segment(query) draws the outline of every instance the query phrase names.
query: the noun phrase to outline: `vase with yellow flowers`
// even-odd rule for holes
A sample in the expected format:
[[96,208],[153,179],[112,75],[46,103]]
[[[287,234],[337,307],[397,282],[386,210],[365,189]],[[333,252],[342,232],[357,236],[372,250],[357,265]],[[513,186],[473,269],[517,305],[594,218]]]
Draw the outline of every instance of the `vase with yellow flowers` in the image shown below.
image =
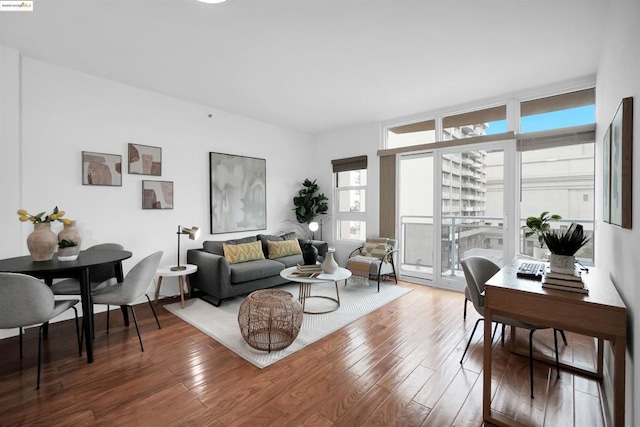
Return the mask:
[[51,229],[51,223],[55,221],[70,223],[70,220],[61,218],[65,215],[65,212],[59,210],[57,205],[51,213],[43,212],[34,215],[30,214],[25,210],[17,210],[20,221],[25,222],[29,221],[33,223],[34,229],[27,238],[27,246],[34,261],[46,261],[51,260],[58,244],[58,237]]

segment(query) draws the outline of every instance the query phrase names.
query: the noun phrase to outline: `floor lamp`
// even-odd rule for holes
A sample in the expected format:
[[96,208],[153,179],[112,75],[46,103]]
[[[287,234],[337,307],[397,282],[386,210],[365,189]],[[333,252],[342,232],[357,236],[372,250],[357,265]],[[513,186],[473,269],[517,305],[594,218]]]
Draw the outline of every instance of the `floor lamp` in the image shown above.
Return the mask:
[[199,228],[194,226],[190,228],[183,227],[179,225],[177,233],[178,237],[178,249],[177,262],[177,266],[171,267],[170,271],[178,271],[185,270],[187,266],[180,266],[180,236],[185,234],[189,235],[189,239],[193,240],[197,240],[199,236],[200,232]]
[[319,226],[318,222],[312,221],[314,222],[310,222],[308,225],[309,228],[312,233],[312,240],[315,240],[315,232],[318,230]]

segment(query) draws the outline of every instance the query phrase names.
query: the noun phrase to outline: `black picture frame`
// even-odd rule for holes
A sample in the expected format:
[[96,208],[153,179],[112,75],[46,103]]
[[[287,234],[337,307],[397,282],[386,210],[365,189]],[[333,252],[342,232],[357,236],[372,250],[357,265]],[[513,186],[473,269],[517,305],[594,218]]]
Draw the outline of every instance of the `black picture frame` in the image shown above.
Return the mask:
[[142,209],[173,209],[174,204],[173,181],[168,181],[142,180]]
[[603,221],[610,224],[611,206],[610,204],[611,200],[611,125],[609,125],[603,139]]
[[81,157],[82,185],[99,186],[122,186],[122,156],[117,154],[111,154],[85,151],[81,151]]
[[128,143],[128,173],[133,174],[157,176],[162,176],[162,148],[140,144]]
[[267,226],[266,203],[266,160],[258,158],[228,154],[213,152],[209,152],[210,201],[210,228],[211,234],[215,234],[259,230],[265,230]]
[[633,139],[633,97],[623,98],[610,125],[611,140],[610,197],[610,223],[628,229],[632,228],[632,179],[633,155],[632,151]]

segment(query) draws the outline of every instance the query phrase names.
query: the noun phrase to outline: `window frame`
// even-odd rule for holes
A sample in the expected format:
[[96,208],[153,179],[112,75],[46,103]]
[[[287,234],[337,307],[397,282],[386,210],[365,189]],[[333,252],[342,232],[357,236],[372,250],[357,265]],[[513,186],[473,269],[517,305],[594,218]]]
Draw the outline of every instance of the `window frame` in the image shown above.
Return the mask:
[[[369,179],[369,174],[368,167],[361,168],[362,164],[356,165],[354,164],[353,168],[342,170],[338,170],[334,167],[333,177],[334,183],[334,190],[333,194],[334,200],[332,212],[333,210],[335,229],[335,240],[345,242],[362,242],[366,241],[366,229],[369,210],[366,205],[368,203],[367,190]],[[365,203],[364,210],[356,212],[352,211],[342,212],[339,209],[340,191],[360,190],[364,192]],[[346,172],[352,172],[354,171],[365,171],[367,175],[367,184],[363,185],[357,185],[339,186],[338,174]],[[356,221],[364,225],[365,230],[363,239],[344,238],[341,234],[341,222],[347,222]]]

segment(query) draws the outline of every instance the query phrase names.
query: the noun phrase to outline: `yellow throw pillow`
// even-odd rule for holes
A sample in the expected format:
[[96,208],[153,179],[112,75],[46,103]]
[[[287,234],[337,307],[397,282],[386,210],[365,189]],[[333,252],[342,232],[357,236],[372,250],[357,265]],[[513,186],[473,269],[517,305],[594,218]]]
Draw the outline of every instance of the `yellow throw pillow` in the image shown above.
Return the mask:
[[302,254],[301,248],[297,239],[292,240],[276,241],[267,241],[267,245],[268,249],[269,259],[274,259],[292,255]]
[[249,243],[233,245],[231,244],[223,243],[224,256],[229,264],[240,263],[255,260],[265,259],[262,250],[261,241],[258,241]]

